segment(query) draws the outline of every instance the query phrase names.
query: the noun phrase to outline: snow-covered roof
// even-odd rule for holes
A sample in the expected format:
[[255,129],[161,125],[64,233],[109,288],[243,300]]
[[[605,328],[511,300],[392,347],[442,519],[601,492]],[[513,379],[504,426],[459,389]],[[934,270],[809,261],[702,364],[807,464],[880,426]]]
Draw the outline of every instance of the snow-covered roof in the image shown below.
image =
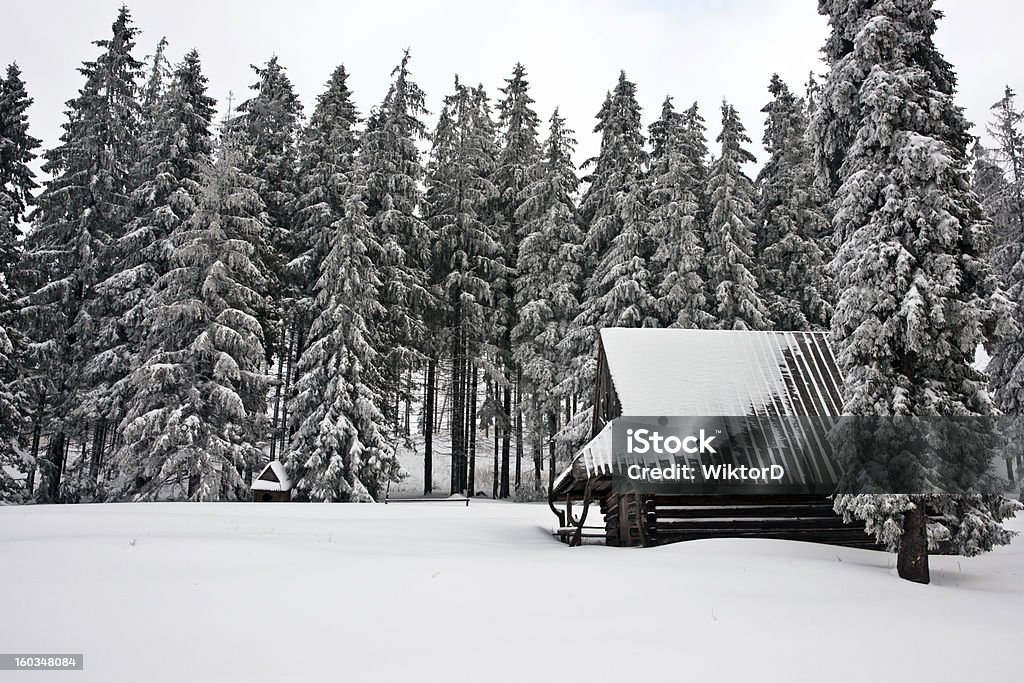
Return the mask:
[[552,484],[553,491],[562,491],[577,474],[574,470],[578,464],[584,468],[582,472],[578,473],[583,479],[604,474],[611,474],[613,465],[613,452],[612,433],[613,423],[609,422],[604,427],[601,432],[584,446],[575,457],[572,464],[559,475]]
[[273,460],[267,464],[253,482],[250,490],[267,491],[291,491],[292,485],[283,465],[279,460]]
[[841,415],[842,405],[841,391],[842,379],[824,333],[627,328],[606,328],[601,330],[601,339],[612,381],[624,416],[738,416],[756,414],[768,415],[821,416]]

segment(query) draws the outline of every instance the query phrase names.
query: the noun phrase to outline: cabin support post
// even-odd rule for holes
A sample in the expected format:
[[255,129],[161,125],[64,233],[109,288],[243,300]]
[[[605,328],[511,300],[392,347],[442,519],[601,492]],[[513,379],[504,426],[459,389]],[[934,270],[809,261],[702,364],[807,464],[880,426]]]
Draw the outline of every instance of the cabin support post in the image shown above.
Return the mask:
[[592,491],[592,479],[589,478],[585,486],[583,502],[583,510],[579,519],[575,533],[570,543],[570,547],[575,547],[581,545],[583,530],[591,501]]

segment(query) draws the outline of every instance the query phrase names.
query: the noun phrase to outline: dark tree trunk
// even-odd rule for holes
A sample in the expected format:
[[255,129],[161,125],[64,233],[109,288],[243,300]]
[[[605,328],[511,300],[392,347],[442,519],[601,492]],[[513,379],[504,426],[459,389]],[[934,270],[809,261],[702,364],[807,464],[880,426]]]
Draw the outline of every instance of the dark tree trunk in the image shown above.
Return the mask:
[[558,432],[556,414],[552,411],[548,416],[549,432],[549,439],[548,443],[549,459],[548,489],[549,493],[553,489],[553,485],[556,474],[556,451],[555,434]]
[[452,415],[450,429],[452,444],[452,449],[450,473],[450,494],[456,494],[462,490],[465,452],[464,436],[465,432],[465,399],[467,378],[465,376],[465,346],[462,332],[459,325],[456,325],[456,339],[453,357]]
[[102,457],[106,443],[107,429],[107,420],[101,419],[96,424],[94,428],[94,435],[90,457],[88,476],[90,488],[94,486],[97,480],[100,467],[102,463]]
[[434,420],[434,405],[436,361],[432,358],[428,360],[426,385],[424,431],[424,496],[432,493],[433,444]]
[[[499,492],[499,474],[500,470],[499,457],[499,430],[496,420],[493,435],[493,459],[492,482],[492,499],[497,499]],[[498,401],[498,397],[497,384],[488,386],[493,404],[496,405]]]
[[930,582],[930,578],[927,548],[927,519],[925,513],[923,501],[918,501],[913,509],[905,512],[903,521],[904,529],[900,542],[897,560],[898,573],[901,578],[918,583],[926,584]]
[[507,498],[510,494],[510,462],[511,432],[510,428],[511,420],[511,386],[505,386],[503,390],[503,410],[505,418],[505,425],[503,425],[501,466],[499,492],[498,498]]
[[[42,424],[45,408],[45,395],[41,395],[33,419],[33,426],[31,446],[32,462],[33,464],[29,470],[27,482],[28,491],[28,495],[32,496],[34,492],[37,464],[39,461],[39,454]],[[45,476],[43,480],[45,483]]]
[[471,396],[470,392],[471,382],[471,364],[468,339],[465,345],[464,363],[462,371],[463,383],[462,405],[461,456],[458,473],[459,477],[459,492],[468,492],[468,477],[471,428],[470,424],[471,406]]
[[412,370],[411,366],[407,369],[406,376],[406,396],[404,418],[404,433],[407,437],[411,432],[411,402],[413,394]]
[[516,454],[515,459],[515,473],[514,486],[517,491],[522,483],[523,432],[521,381],[521,370],[517,370],[515,397],[516,412],[515,419]]
[[540,492],[542,484],[541,482],[542,474],[542,449],[539,435],[535,435],[532,441],[533,443],[534,480],[534,489]]
[[284,376],[285,359],[279,355],[275,388],[274,395],[274,404],[270,438],[270,450],[269,455],[271,460],[276,459],[277,455],[278,434],[277,433],[281,409],[281,401]]
[[459,371],[458,354],[458,341],[456,340],[452,356],[450,390],[452,395],[451,406],[451,413],[449,419],[449,434],[451,445],[449,464],[449,494],[454,494],[457,489],[457,479],[458,441],[460,428],[458,415],[459,391],[459,384],[458,375]]
[[61,479],[66,458],[65,435],[62,431],[51,436],[47,448],[47,458],[43,461],[44,467],[42,473],[43,477],[40,488],[40,502],[58,502]]
[[469,438],[468,461],[468,472],[467,491],[469,496],[475,496],[475,473],[476,439],[477,400],[478,372],[477,367],[474,365],[472,369],[469,396],[470,403],[469,414]]
[[289,430],[288,421],[289,413],[288,409],[291,390],[298,378],[299,362],[305,341],[305,317],[300,314],[295,317],[289,349],[289,363],[285,377],[285,384],[281,409],[280,434],[280,452],[283,456],[290,442],[291,431]]

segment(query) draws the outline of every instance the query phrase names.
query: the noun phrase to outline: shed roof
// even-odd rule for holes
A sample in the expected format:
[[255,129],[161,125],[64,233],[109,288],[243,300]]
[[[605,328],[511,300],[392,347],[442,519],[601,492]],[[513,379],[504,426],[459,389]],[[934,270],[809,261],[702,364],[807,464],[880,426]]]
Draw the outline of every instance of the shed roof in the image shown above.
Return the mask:
[[292,484],[282,463],[276,459],[268,463],[254,480],[251,486],[251,490],[268,491],[288,491],[292,489]]
[[732,415],[831,416],[842,414],[842,379],[824,332],[777,332],[632,328],[606,328],[601,330],[601,341],[611,378],[624,415],[643,416],[709,416]]

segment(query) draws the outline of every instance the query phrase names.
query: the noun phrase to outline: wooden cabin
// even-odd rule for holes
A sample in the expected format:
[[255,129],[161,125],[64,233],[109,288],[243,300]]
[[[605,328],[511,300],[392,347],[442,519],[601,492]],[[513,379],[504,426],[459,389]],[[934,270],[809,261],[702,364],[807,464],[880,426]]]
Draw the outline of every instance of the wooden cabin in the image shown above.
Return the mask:
[[[752,419],[800,417],[827,418],[842,414],[842,379],[825,333],[662,329],[605,328],[600,335],[590,440],[554,482],[549,503],[560,519],[559,536],[573,546],[590,536],[613,546],[650,546],[695,539],[723,537],[753,537],[811,541],[858,547],[877,547],[860,524],[848,525],[834,512],[827,494],[792,492],[781,493],[655,494],[629,494],[614,486],[609,463],[618,456],[611,435],[614,422],[636,416],[747,416]],[[837,476],[829,450],[822,448],[812,455],[823,479]],[[788,457],[785,438],[750,456],[780,461]],[[586,519],[592,502],[598,502],[603,520]],[[826,426],[826,419],[814,422]]]
[[252,483],[251,488],[254,502],[288,502],[291,498],[292,484],[282,463],[277,460],[271,460],[263,469]]

